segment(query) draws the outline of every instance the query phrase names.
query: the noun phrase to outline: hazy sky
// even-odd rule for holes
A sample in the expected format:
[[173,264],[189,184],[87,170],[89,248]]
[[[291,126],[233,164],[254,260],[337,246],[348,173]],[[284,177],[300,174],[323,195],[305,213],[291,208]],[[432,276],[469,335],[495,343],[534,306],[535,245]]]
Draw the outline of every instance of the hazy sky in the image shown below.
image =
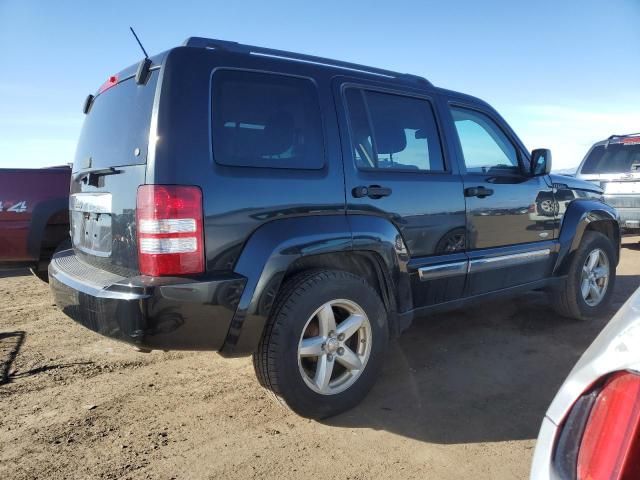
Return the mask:
[[579,0],[520,2],[511,0],[387,1],[382,2],[332,1],[203,1],[141,2],[111,0],[107,2],[0,0],[0,167],[55,165],[72,161],[83,116],[80,109],[86,95],[93,92],[111,74],[141,59],[141,54],[127,28],[133,24],[150,54],[178,45],[188,36],[206,36],[325,56],[427,76],[434,84],[482,97],[500,111],[529,148],[551,147],[556,168],[575,167],[591,144],[613,133],[640,132],[640,0]]

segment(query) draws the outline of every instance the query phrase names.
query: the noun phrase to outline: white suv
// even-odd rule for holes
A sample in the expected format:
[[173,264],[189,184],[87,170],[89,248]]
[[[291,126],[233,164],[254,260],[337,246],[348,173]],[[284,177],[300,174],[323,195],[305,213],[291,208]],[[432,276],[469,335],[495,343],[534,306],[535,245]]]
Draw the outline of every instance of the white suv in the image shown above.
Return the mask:
[[640,233],[640,133],[624,135],[613,135],[606,140],[596,143],[588,152],[578,169],[576,175],[579,179],[591,181],[600,185],[604,191],[604,199],[606,203],[616,208],[620,216],[620,227],[628,233]]

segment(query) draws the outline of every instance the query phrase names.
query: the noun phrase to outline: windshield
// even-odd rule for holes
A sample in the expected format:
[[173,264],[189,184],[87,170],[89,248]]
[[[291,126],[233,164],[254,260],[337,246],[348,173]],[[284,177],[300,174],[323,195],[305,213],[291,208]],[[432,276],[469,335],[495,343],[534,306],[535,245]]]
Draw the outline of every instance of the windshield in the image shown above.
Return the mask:
[[77,148],[73,171],[129,165],[142,164],[146,163],[149,131],[158,75],[158,70],[152,72],[151,76],[145,85],[138,85],[132,77],[105,91],[96,97],[85,119]]
[[615,144],[609,144],[608,148],[603,145],[597,146],[592,150],[585,161],[581,171],[584,174],[604,174],[619,173],[640,172],[640,144],[628,144],[619,143]]

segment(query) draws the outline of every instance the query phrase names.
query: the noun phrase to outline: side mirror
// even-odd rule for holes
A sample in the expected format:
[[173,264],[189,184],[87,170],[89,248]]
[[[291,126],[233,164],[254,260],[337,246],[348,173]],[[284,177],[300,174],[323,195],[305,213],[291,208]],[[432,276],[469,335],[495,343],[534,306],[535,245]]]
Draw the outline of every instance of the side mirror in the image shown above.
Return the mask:
[[552,157],[550,149],[536,149],[531,152],[531,157],[530,172],[532,176],[540,176],[549,174],[551,172],[552,162]]

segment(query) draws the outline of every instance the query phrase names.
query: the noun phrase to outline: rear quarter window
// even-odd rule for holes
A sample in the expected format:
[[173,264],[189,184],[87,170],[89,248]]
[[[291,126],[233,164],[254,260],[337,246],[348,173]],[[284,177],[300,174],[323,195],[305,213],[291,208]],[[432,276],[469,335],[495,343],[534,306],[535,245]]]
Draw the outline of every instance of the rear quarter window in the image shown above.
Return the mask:
[[214,73],[212,84],[212,135],[213,155],[216,163],[227,166],[300,169],[321,169],[324,165],[324,141],[319,101],[316,86],[310,79],[275,74],[233,70],[219,70]]

